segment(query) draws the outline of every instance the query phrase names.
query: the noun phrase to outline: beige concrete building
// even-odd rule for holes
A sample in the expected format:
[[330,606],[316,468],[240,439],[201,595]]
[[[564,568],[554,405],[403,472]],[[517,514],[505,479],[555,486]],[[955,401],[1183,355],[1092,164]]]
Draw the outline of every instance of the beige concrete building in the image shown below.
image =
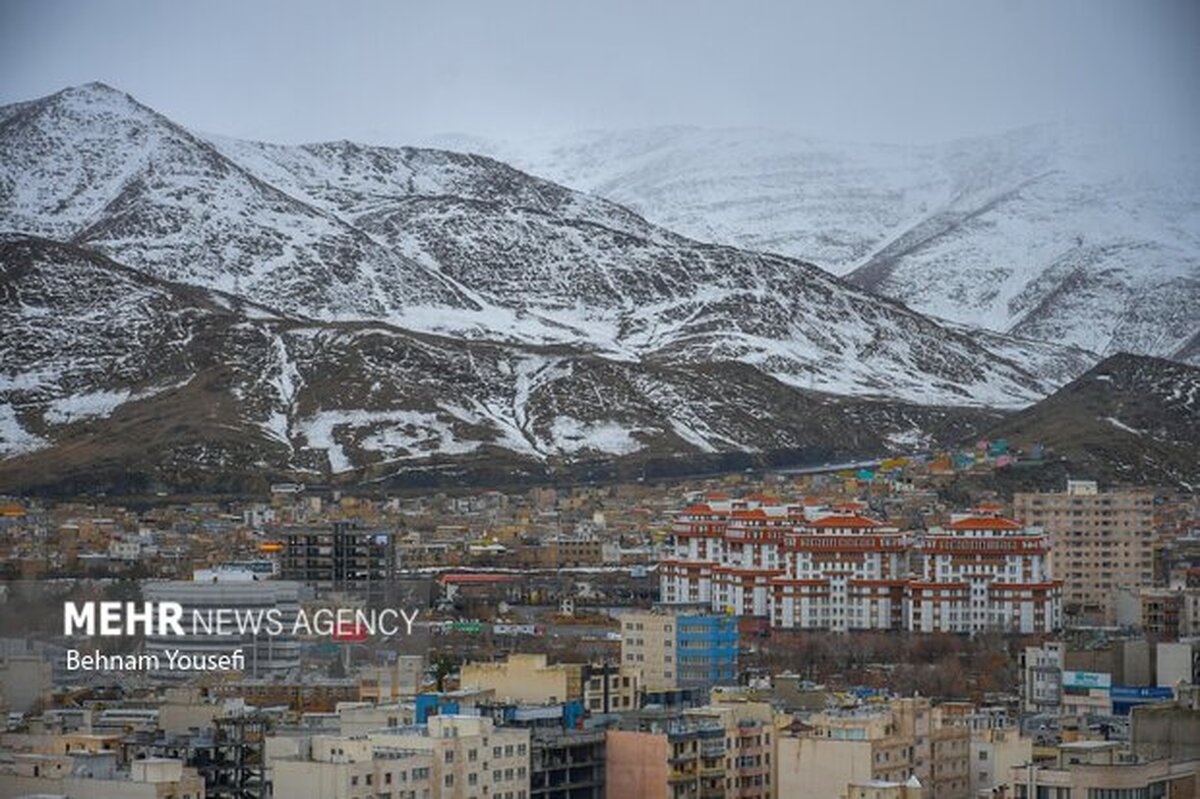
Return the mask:
[[922,799],[967,799],[969,790],[968,763],[971,733],[965,727],[943,723],[941,715],[926,698],[897,699],[886,705],[820,713],[808,719],[809,729],[801,734],[778,737],[776,750],[777,788],[778,796],[817,796],[841,799],[850,796],[851,786],[866,786],[874,782],[905,784],[913,778],[922,785]]
[[992,795],[993,790],[1012,785],[1009,781],[1013,767],[1031,762],[1033,753],[1033,739],[1021,735],[1018,727],[1010,726],[976,730],[971,732],[969,764],[969,795],[973,797]]
[[423,684],[426,666],[426,659],[424,655],[400,655],[393,663],[364,669],[359,678],[359,693],[363,701],[389,702],[420,693]]
[[461,668],[460,686],[465,689],[492,690],[498,701],[536,704],[559,703],[583,699],[583,680],[584,664],[574,663],[549,664],[545,654],[510,653],[505,661],[489,663],[467,663]]
[[530,733],[528,729],[495,726],[491,718],[448,715],[431,717],[425,726],[403,727],[369,734],[369,740],[380,746],[424,752],[432,754],[432,777],[434,796],[440,799],[473,799],[478,796],[493,799],[528,799],[530,788]]
[[205,789],[203,781],[195,769],[185,767],[181,760],[152,758],[133,761],[127,770],[119,767],[116,752],[91,753],[82,752],[69,755],[37,754],[14,754],[9,762],[0,765],[0,799],[38,795],[53,796],[88,797],[92,799],[205,799]]
[[774,714],[769,703],[742,701],[726,701],[684,711],[684,717],[702,722],[706,720],[720,726],[724,731],[724,795],[743,799],[769,799],[774,796],[773,754],[775,737]]
[[1153,585],[1155,535],[1153,492],[1141,490],[1099,492],[1093,481],[1068,481],[1066,493],[1017,493],[1014,497],[1014,514],[1028,525],[1044,529],[1051,537],[1051,570],[1056,579],[1063,581],[1064,616],[1067,622],[1112,625],[1118,621],[1114,597],[1118,588],[1136,588]]
[[651,692],[669,690],[677,688],[677,654],[674,648],[676,638],[675,615],[648,611],[640,611],[621,615],[621,664],[639,671],[644,689]]
[[1101,799],[1128,797],[1145,797],[1149,799],[1193,797],[1197,795],[1197,777],[1200,760],[1174,761],[1167,759],[1146,760],[1135,755],[1121,743],[1104,741],[1079,741],[1059,745],[1055,759],[1047,764],[1028,763],[1012,767],[1009,778],[1014,788],[1009,795],[1017,799],[1027,799],[1083,797]]
[[686,787],[680,785],[680,777],[686,772],[678,769],[674,776],[668,766],[671,757],[672,745],[667,735],[644,731],[608,729],[606,733],[605,746],[606,750],[605,781],[607,795],[619,797],[643,797],[647,799],[666,799],[694,795],[688,792],[695,783],[690,777],[686,782]]
[[435,795],[433,784],[433,754],[381,745],[371,739],[336,736],[316,736],[309,741],[306,752],[290,757],[276,758],[271,761],[274,795],[299,799],[358,799],[368,797],[387,797],[391,799],[432,799]]

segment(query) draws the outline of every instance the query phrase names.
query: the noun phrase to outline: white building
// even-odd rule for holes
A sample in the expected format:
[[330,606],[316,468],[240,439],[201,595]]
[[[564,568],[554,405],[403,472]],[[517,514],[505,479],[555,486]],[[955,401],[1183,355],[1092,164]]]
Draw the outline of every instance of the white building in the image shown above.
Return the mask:
[[1028,529],[1017,522],[1000,517],[994,508],[988,507],[953,517],[946,527],[929,530],[920,545],[922,575],[909,583],[909,630],[923,632],[975,633],[997,631],[1027,634],[1052,632],[1061,626],[1061,583],[1051,579],[1048,567],[1048,539],[1039,529]]

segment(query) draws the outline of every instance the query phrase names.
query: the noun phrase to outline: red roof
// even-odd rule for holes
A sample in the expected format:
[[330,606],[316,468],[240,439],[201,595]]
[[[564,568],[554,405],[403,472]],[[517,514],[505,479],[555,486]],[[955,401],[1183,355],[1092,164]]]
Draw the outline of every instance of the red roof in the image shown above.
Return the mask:
[[806,522],[805,526],[810,528],[823,529],[864,528],[873,528],[882,526],[880,522],[860,515],[833,515]]
[[765,519],[769,517],[764,510],[760,508],[745,510],[734,510],[731,514],[731,519]]
[[947,528],[953,530],[1017,530],[1024,529],[1022,525],[1014,521],[998,517],[970,517],[948,524]]

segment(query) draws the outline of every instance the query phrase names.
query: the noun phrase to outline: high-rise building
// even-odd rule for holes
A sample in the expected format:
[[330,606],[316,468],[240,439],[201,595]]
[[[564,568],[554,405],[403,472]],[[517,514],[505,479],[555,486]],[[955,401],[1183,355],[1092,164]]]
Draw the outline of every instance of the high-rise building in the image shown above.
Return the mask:
[[1048,642],[1040,646],[1027,646],[1021,654],[1022,678],[1021,684],[1023,710],[1028,713],[1057,713],[1062,703],[1062,677],[1065,667],[1065,645],[1060,642]]
[[281,558],[283,578],[302,582],[313,587],[320,593],[331,592],[355,593],[374,597],[383,596],[393,583],[396,568],[395,551],[392,532],[364,527],[349,521],[337,521],[328,525],[285,528],[282,532],[284,547]]
[[1017,493],[1014,498],[1014,514],[1028,525],[1044,529],[1051,539],[1051,565],[1055,576],[1063,582],[1064,613],[1068,623],[1112,625],[1117,621],[1115,590],[1153,585],[1155,533],[1153,493],[1143,490],[1099,491],[1094,481],[1068,481],[1066,493]]

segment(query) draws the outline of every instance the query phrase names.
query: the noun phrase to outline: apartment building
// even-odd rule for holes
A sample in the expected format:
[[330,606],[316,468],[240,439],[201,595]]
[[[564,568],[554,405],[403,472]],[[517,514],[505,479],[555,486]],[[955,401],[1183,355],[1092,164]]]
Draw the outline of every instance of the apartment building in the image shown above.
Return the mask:
[[604,714],[630,711],[639,708],[642,694],[641,670],[626,664],[605,663],[601,664],[589,664],[584,671],[584,706],[590,714]]
[[795,534],[787,537],[784,549],[784,574],[773,579],[773,626],[786,629],[821,629],[839,631],[872,629],[881,630],[900,629],[903,624],[909,536],[861,514],[860,508],[846,506],[831,513],[797,525]]
[[[971,633],[994,630],[1028,634],[1053,631],[1061,626],[1061,585],[1050,576],[1047,539],[1040,531],[1000,517],[996,507],[985,507],[954,516],[949,525],[929,531],[918,543],[907,533],[866,515],[862,503],[846,503],[832,508],[810,505],[776,505],[763,500],[714,500],[689,506],[677,516],[661,565],[661,591],[665,603],[706,606],[717,612],[769,618],[772,626],[783,629],[876,630]],[[909,573],[913,555],[920,565],[916,575]]]
[[919,545],[922,574],[908,583],[909,630],[924,632],[978,633],[989,630],[1027,634],[1052,632],[1061,626],[1061,584],[1050,578],[1047,560],[1048,541],[1041,532],[1000,516],[995,508],[978,508],[966,514],[956,514],[944,528],[930,529]]
[[389,799],[432,799],[435,795],[432,774],[433,755],[427,751],[416,751],[382,745],[368,737],[316,736],[302,745],[304,751],[293,756],[272,758],[271,766],[274,795],[283,797],[333,799],[357,799],[361,797],[385,797]]
[[606,735],[606,783],[609,796],[649,799],[682,799],[700,796],[722,797],[733,793],[726,791],[727,755],[725,729],[721,721],[710,717],[644,713],[622,718],[620,728],[608,729]]
[[384,595],[395,575],[396,553],[393,534],[389,531],[365,527],[353,521],[334,521],[327,525],[315,526],[290,526],[282,529],[281,575],[285,579],[302,582],[315,588],[319,593],[332,592],[354,593],[373,597]]
[[1023,710],[1027,713],[1057,713],[1062,703],[1062,677],[1065,667],[1066,646],[1061,642],[1048,642],[1040,646],[1029,646],[1024,649],[1020,658],[1022,673],[1021,685]]
[[922,788],[922,796],[931,799],[967,799],[969,788],[970,731],[962,725],[949,723],[927,698],[896,699],[885,705],[819,713],[807,719],[807,729],[799,733],[780,736],[776,746],[778,796],[817,796],[837,798],[853,795],[851,788],[877,782],[904,784],[915,780]]
[[621,616],[621,666],[638,669],[643,689],[648,692],[668,691],[683,688],[707,688],[716,684],[737,682],[738,638],[737,617],[681,608],[666,608],[628,613]]
[[725,742],[724,779],[720,785],[724,790],[724,795],[744,799],[769,799],[775,795],[773,783],[774,715],[770,705],[766,703],[738,701],[713,704],[684,711],[682,716],[702,722],[716,722],[724,731]]
[[522,728],[496,726],[491,718],[477,716],[439,715],[430,717],[425,725],[394,728],[371,733],[368,738],[377,745],[394,749],[429,753],[432,757],[432,779],[434,796],[440,799],[473,799],[478,796],[493,799],[528,799],[531,788],[530,763],[530,730]]
[[1152,586],[1154,579],[1154,498],[1152,492],[1141,490],[1099,491],[1095,481],[1068,481],[1065,493],[1017,493],[1014,498],[1014,514],[1028,525],[1044,529],[1051,540],[1051,565],[1055,576],[1063,582],[1064,615],[1073,623],[1113,625],[1118,621],[1114,596],[1116,589]]
[[1131,752],[1125,743],[1105,741],[1078,741],[1059,745],[1053,760],[1049,762],[1029,762],[1010,768],[1010,780],[1014,790],[1010,795],[1017,799],[1029,799],[1083,797],[1102,799],[1130,797],[1144,797],[1148,799],[1164,799],[1171,797],[1194,796],[1200,763],[1197,759],[1178,761],[1167,759],[1145,759]]

